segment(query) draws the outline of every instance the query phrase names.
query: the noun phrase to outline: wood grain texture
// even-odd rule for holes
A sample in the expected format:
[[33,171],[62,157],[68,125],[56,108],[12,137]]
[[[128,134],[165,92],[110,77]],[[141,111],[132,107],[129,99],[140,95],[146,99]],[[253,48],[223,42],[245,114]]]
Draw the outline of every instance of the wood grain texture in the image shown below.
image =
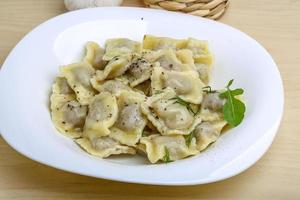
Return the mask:
[[[153,186],[121,183],[77,175],[51,168],[35,162],[17,153],[0,138],[0,199],[46,199],[111,199],[141,199],[145,200],[154,198],[159,200],[166,199],[186,199],[190,200],[213,199],[300,199],[300,128],[299,124],[300,114],[300,58],[299,54],[300,40],[300,0],[294,0],[232,0],[229,8],[222,18],[221,22],[231,25],[249,34],[266,47],[278,65],[283,78],[285,93],[285,111],[283,120],[278,134],[270,149],[263,158],[248,170],[237,176],[220,182],[204,185],[179,187]],[[1,65],[9,52],[24,35],[34,27],[44,21],[65,11],[62,0],[0,0],[0,63]],[[128,0],[123,4],[129,6],[143,6],[142,1]]]

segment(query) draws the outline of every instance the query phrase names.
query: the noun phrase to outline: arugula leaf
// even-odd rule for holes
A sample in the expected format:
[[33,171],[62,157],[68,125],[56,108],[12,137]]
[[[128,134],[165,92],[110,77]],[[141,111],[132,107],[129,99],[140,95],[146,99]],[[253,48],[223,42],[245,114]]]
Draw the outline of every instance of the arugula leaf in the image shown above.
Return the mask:
[[[234,96],[240,95],[244,93],[244,90],[240,88],[233,90],[231,90],[231,94]],[[223,94],[222,92],[219,96],[222,98],[227,98],[227,94],[225,91]]]
[[244,90],[240,88],[233,90],[230,89],[231,84],[232,86],[233,80],[234,79],[230,80],[226,87],[227,90],[219,95],[220,98],[226,99],[226,101],[223,107],[223,109],[224,119],[228,122],[230,126],[235,127],[239,125],[242,121],[244,117],[244,115],[246,108],[244,103],[235,97],[235,96],[243,94]]
[[197,115],[200,110],[200,106],[197,111],[194,111],[191,106],[191,103],[185,101],[178,96],[177,96],[175,97],[174,97],[168,100],[175,100],[175,102],[173,104],[177,103],[181,105],[186,107],[189,112],[190,112],[195,116]]
[[163,158],[162,159],[163,162],[166,163],[172,162],[172,160],[170,158],[169,152],[166,146],[165,148],[165,154]]

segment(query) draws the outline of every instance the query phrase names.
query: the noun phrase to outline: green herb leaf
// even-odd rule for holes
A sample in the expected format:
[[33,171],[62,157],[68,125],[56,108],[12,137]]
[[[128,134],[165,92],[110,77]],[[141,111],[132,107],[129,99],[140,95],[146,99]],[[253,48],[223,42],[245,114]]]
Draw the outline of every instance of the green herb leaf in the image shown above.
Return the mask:
[[169,163],[173,161],[170,159],[170,157],[169,152],[166,146],[165,149],[165,154],[163,158],[162,157],[162,161],[165,163]]
[[202,91],[206,93],[215,93],[216,91],[217,90],[212,90],[211,86],[206,86],[202,88]]
[[184,135],[185,140],[187,147],[189,147],[193,138],[196,137],[196,127],[190,134],[186,135]]
[[173,104],[177,103],[181,105],[187,107],[185,108],[195,116],[197,115],[200,110],[200,109],[199,107],[197,111],[194,111],[191,106],[191,103],[185,101],[178,96],[174,97],[168,100],[175,100],[175,102]]
[[234,80],[235,79],[231,79],[228,83],[226,87],[227,88],[229,88],[232,84]]
[[154,95],[160,94],[164,92],[161,90],[155,90]]
[[[231,94],[234,96],[240,95],[244,93],[244,90],[240,88],[233,90],[231,90]],[[219,96],[222,98],[227,98],[227,94],[225,91],[223,94],[222,92]]]
[[240,88],[233,90],[232,91],[229,87],[233,84],[233,80],[234,79],[230,80],[226,87],[227,90],[219,95],[220,98],[226,99],[226,101],[223,107],[223,109],[224,119],[228,122],[230,126],[235,127],[239,125],[242,121],[244,117],[244,115],[246,108],[244,103],[235,97],[235,96],[243,94],[244,90]]

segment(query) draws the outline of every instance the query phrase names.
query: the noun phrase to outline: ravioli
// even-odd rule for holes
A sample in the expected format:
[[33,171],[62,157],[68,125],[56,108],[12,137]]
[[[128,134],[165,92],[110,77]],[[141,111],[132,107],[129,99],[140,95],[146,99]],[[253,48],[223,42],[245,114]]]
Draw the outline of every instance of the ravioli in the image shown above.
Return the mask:
[[192,103],[197,104],[201,103],[202,99],[202,88],[204,85],[200,79],[199,78],[197,72],[193,71],[183,71],[185,72],[172,71],[164,70],[164,69],[160,67],[156,67],[153,71],[151,78],[152,83],[151,81],[152,92],[153,94],[157,90],[159,91],[167,87],[169,87],[173,89],[179,97],[188,102]]
[[170,88],[166,88],[162,93],[154,95],[141,104],[142,111],[162,135],[172,135],[176,134],[181,135],[187,135],[201,122],[201,118],[192,114],[186,107],[180,104],[174,103],[172,98],[176,97],[176,93]]
[[193,155],[197,154],[199,152],[196,148],[196,145],[194,140],[193,143],[189,145],[189,148],[186,144],[186,142],[184,137],[180,135],[176,135],[162,136],[158,134],[154,134],[156,135],[151,135],[146,137],[142,137],[141,140],[141,144],[145,146],[140,148],[145,150],[145,154],[146,152],[148,158],[151,163],[155,163],[159,161],[160,160],[164,160],[164,158],[167,154],[170,160],[170,161],[174,161]]
[[76,99],[83,105],[87,105],[89,104],[91,99],[95,94],[95,92],[90,82],[91,77],[94,75],[95,71],[93,67],[89,64],[88,63],[80,62],[81,63],[76,63],[64,66],[60,68],[61,74],[66,78],[69,85],[75,92],[76,96]]
[[131,91],[125,91],[123,90],[118,98],[118,103],[119,113],[118,118],[114,126],[110,129],[111,131],[110,136],[121,143],[130,146],[135,146],[139,140],[142,135],[143,129],[145,128],[147,121],[145,117],[142,113],[140,108],[140,104],[145,100],[145,96],[144,96],[139,93]]
[[116,99],[117,98],[108,92],[102,92],[94,97],[90,105],[89,106],[89,111],[87,116],[86,119],[83,133],[85,137],[90,138],[88,139],[92,140],[99,137],[104,136],[111,134],[109,128],[116,122],[118,115],[118,107]]
[[92,155],[97,156],[103,158],[105,158],[111,155],[124,154],[134,154],[137,152],[134,148],[123,145],[122,145],[117,141],[107,136],[102,137],[96,138],[91,141],[87,138],[81,138],[76,140],[75,142],[80,146],[87,152]]
[[196,127],[195,132],[196,142],[196,146],[197,150],[201,151],[207,148],[207,146],[213,142],[214,142],[219,138],[221,131],[223,128],[227,123],[226,121],[222,120],[218,121],[208,122],[203,122],[198,126]]
[[[125,38],[113,38],[106,41],[104,49],[95,42],[90,41],[86,43],[84,56],[79,62],[64,66],[60,68],[61,76],[56,78],[52,88],[50,99],[51,118],[56,129],[63,134],[72,138],[83,150],[92,155],[104,158],[114,155],[123,154],[135,155],[137,151],[147,158],[151,163],[170,162],[198,154],[203,151],[220,137],[223,129],[227,125],[228,115],[222,111],[228,108],[228,98],[220,98],[221,90],[214,91],[207,85],[210,79],[213,62],[213,56],[209,47],[208,41],[193,38],[179,39],[149,35],[145,35],[142,43]],[[234,91],[241,93],[241,89]]]
[[66,79],[61,77],[57,77],[55,82],[52,87],[52,94],[50,98],[51,106],[51,114],[52,120],[54,124],[59,131],[72,138],[80,137],[81,136],[87,112],[87,106],[80,105],[76,98],[75,94],[72,89],[68,85]]

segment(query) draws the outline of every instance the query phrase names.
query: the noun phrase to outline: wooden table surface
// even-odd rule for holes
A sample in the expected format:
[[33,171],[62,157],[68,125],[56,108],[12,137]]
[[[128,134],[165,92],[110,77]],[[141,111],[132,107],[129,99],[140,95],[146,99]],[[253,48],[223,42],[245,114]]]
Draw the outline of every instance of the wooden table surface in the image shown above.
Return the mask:
[[[21,155],[8,146],[4,140],[0,137],[0,199],[100,199],[148,199],[152,198],[161,199],[276,199],[300,199],[300,82],[300,0],[231,0],[231,4],[226,14],[220,21],[233,26],[249,34],[262,44],[271,54],[278,65],[283,79],[285,91],[285,113],[277,136],[269,151],[253,166],[241,174],[229,179],[220,182],[204,185],[179,187],[153,186],[123,183],[87,177],[58,170],[35,162]],[[63,0],[0,0],[0,65],[4,60],[9,52],[23,36],[33,28],[42,22],[66,11],[63,4]],[[141,2],[136,0],[130,1],[123,3],[128,6],[144,6]]]

